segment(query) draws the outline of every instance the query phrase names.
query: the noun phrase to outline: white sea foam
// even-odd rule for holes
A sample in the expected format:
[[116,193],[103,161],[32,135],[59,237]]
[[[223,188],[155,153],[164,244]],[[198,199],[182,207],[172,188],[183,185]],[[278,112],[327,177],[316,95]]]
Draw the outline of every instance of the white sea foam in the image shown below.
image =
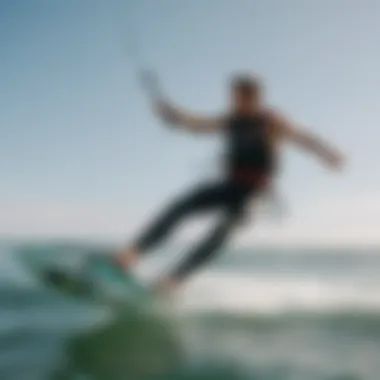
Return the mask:
[[366,282],[340,281],[325,281],[320,278],[292,277],[266,274],[261,276],[237,273],[215,273],[206,273],[188,285],[179,299],[181,307],[187,310],[200,311],[223,310],[237,312],[255,312],[274,313],[291,311],[306,312],[329,312],[345,310],[368,311],[380,311],[380,283],[375,284],[370,281]]

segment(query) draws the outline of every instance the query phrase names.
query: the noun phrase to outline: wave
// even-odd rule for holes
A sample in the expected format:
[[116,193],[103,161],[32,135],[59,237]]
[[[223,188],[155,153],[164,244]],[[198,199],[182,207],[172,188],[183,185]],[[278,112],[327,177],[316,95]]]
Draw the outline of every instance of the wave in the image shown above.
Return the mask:
[[[242,269],[235,266],[218,265],[196,276],[177,297],[178,310],[193,314],[216,311],[243,314],[282,314],[297,313],[308,314],[312,313],[329,314],[357,312],[375,314],[380,312],[380,278],[377,274],[372,255],[368,266],[370,271],[363,270],[365,259],[360,262],[356,255],[354,263],[362,263],[361,268],[357,273],[350,270],[343,273],[318,269],[313,271],[307,270],[288,270],[289,262],[284,256],[276,254],[271,265],[265,265],[265,270],[261,264],[249,266],[246,262]],[[59,244],[55,242],[20,246],[15,252],[32,260],[44,262],[44,264],[62,262],[69,266],[78,266],[85,255],[109,250],[109,248],[96,245],[63,242]],[[166,264],[161,257],[150,260],[137,271],[143,281],[148,281],[164,268]],[[290,252],[295,268],[298,261],[303,263],[302,268],[308,267],[304,263],[309,261],[309,267],[315,268],[316,255],[309,258],[299,254]],[[271,259],[260,253],[252,256],[252,262],[269,263]],[[338,255],[344,263],[345,258],[335,252],[331,252],[331,261],[336,268]],[[16,273],[15,263],[8,260],[8,273]],[[323,259],[328,269],[329,252],[321,252]],[[294,257],[300,257],[296,263]],[[234,252],[228,256],[235,256]],[[14,261],[15,256],[11,255]]]
[[262,274],[261,276],[237,273],[221,273],[216,271],[212,273],[206,273],[189,285],[180,297],[178,301],[182,309],[188,312],[222,311],[243,314],[266,314],[311,313],[326,314],[346,312],[380,313],[380,285],[364,281],[329,281],[319,278],[304,278],[300,276],[286,276]]
[[[102,379],[117,379],[122,378],[179,380],[212,379],[240,380],[245,379],[275,380],[303,379],[336,380],[346,378],[365,380],[378,379],[379,372],[376,359],[371,360],[371,374],[367,363],[379,352],[380,324],[379,292],[376,281],[365,277],[325,278],[296,273],[257,272],[215,267],[196,276],[178,295],[167,311],[168,317],[159,313],[139,314],[128,308],[123,309],[110,304],[98,305],[99,309],[53,296],[47,290],[21,283],[24,276],[20,270],[18,256],[8,252],[3,258],[7,274],[0,283],[0,302],[2,313],[0,320],[0,352],[7,360],[0,362],[0,374],[7,370],[7,379],[27,378],[19,373],[30,373],[33,368],[43,371],[47,362],[54,363],[54,349],[58,358],[64,357],[64,365],[57,363],[56,367],[61,373],[59,379],[85,378]],[[40,247],[28,254],[45,263],[63,261],[74,264],[79,262],[85,248],[55,246],[44,249]],[[157,263],[150,262],[147,272],[157,272]],[[354,360],[365,357],[362,364]],[[44,378],[30,375],[31,380]],[[172,321],[170,312],[176,313]],[[25,357],[32,359],[26,362]]]

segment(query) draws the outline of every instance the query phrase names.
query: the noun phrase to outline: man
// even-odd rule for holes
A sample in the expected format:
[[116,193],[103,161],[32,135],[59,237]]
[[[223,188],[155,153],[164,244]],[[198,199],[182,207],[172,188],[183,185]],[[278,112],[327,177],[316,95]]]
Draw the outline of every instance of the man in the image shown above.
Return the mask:
[[214,118],[194,115],[178,109],[166,101],[160,99],[156,104],[159,116],[179,128],[198,133],[221,133],[225,136],[227,148],[224,180],[216,183],[206,184],[191,191],[178,199],[154,221],[144,233],[136,239],[130,247],[118,255],[117,262],[127,269],[131,268],[142,254],[163,240],[183,218],[195,213],[208,210],[220,210],[222,214],[217,225],[206,239],[193,249],[174,270],[159,282],[159,287],[167,290],[176,287],[214,256],[221,247],[226,242],[241,219],[250,200],[259,196],[269,189],[277,171],[277,152],[280,145],[285,142],[293,143],[317,156],[331,168],[338,169],[343,161],[341,154],[325,142],[295,125],[280,113],[270,109],[265,105],[264,92],[259,79],[246,75],[240,75],[233,78],[230,89],[231,109],[226,115]]

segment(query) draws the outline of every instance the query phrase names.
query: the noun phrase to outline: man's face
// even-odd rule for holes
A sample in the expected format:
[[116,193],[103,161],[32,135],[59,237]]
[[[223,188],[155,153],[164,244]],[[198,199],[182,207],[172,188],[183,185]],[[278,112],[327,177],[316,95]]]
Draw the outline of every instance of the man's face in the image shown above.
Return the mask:
[[241,88],[237,87],[232,90],[232,107],[235,112],[244,114],[251,113],[257,109],[260,104],[260,96],[259,92],[255,89],[245,88]]

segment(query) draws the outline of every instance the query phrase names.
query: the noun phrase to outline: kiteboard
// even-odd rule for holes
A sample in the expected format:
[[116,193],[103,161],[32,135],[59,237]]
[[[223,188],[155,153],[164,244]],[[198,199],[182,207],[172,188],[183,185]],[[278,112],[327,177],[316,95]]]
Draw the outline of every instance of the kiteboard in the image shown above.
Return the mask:
[[153,291],[146,285],[132,274],[120,267],[110,255],[106,254],[102,255],[90,255],[74,268],[72,267],[51,263],[53,262],[43,264],[32,260],[24,260],[24,263],[29,272],[33,274],[41,284],[62,294],[77,298],[87,299],[114,298],[120,300],[126,300],[130,301],[138,299],[150,299],[153,295]]

